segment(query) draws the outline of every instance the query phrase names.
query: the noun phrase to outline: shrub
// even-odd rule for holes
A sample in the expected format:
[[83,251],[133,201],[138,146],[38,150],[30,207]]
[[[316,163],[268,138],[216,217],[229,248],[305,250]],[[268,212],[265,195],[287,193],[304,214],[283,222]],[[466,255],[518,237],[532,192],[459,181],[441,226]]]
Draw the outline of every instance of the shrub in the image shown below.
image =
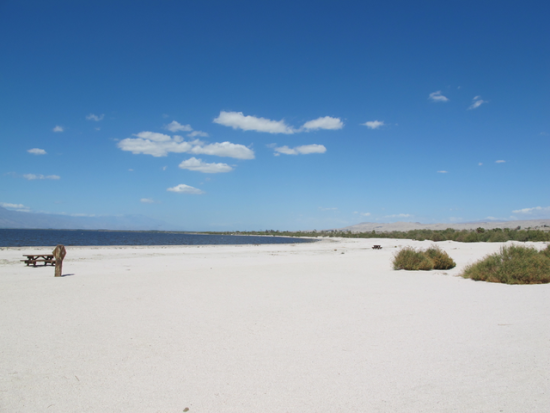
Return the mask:
[[486,256],[484,259],[468,266],[461,275],[466,278],[491,282],[514,284],[537,284],[550,282],[550,254],[549,247],[540,252],[531,247],[519,246],[503,246],[499,253]]
[[457,265],[452,258],[444,251],[437,246],[432,246],[425,251],[425,255],[432,260],[434,269],[449,269],[453,268]]
[[488,240],[490,242],[505,242],[509,240],[507,233],[500,231],[496,231],[492,232]]
[[433,269],[433,261],[428,257],[422,251],[418,251],[412,247],[405,247],[399,251],[394,255],[393,266],[395,270],[403,269],[408,270],[429,270]]

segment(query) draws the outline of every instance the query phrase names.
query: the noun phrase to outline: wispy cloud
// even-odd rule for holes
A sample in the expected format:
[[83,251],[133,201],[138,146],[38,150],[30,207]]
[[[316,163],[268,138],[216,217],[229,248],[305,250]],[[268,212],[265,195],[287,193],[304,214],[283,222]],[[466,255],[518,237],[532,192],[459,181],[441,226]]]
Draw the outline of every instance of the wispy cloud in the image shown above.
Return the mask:
[[335,130],[343,128],[344,125],[340,118],[336,118],[328,116],[318,118],[304,123],[301,127],[297,129],[289,125],[283,120],[277,121],[265,118],[248,115],[245,115],[241,112],[231,112],[221,111],[219,116],[214,119],[214,123],[246,131],[252,131],[269,133],[274,134],[292,134],[322,129],[327,130]]
[[131,152],[134,154],[147,154],[156,157],[167,156],[168,153],[189,153],[198,155],[203,154],[224,157],[230,157],[238,159],[254,159],[254,152],[250,149],[243,145],[226,142],[207,144],[199,140],[186,141],[180,136],[175,135],[174,137],[159,133],[146,131],[133,135],[137,138],[125,138],[116,145],[122,150]]
[[37,148],[34,148],[27,150],[28,153],[36,155],[46,155],[46,151],[42,149]]
[[187,136],[192,138],[193,137],[208,137],[209,135],[208,133],[201,131],[195,130],[188,134]]
[[145,203],[150,204],[155,203],[157,202],[150,198],[144,198],[140,199],[141,204],[142,203]]
[[429,99],[430,99],[435,102],[446,102],[450,100],[445,96],[441,94],[441,91],[437,91],[429,94]]
[[187,131],[191,131],[194,129],[189,125],[183,125],[174,120],[170,123],[164,127],[166,129],[172,132]]
[[342,121],[338,118],[334,118],[329,116],[324,116],[326,117],[321,117],[317,119],[309,121],[304,124],[301,129],[308,131],[313,130],[323,129],[328,130],[335,130],[342,129],[344,125]]
[[476,96],[473,98],[473,102],[471,106],[467,108],[470,110],[478,108],[480,106],[485,103],[489,103],[486,101],[482,100],[480,96]]
[[30,212],[30,208],[22,204],[7,203],[1,202],[0,201],[0,206],[5,208],[8,209],[17,211],[22,212]]
[[506,161],[504,160],[496,160],[495,163],[506,163]]
[[205,192],[201,190],[184,184],[180,184],[178,185],[167,189],[167,191],[178,193],[195,194],[202,194]]
[[319,210],[324,211],[334,211],[339,209],[335,207],[327,207],[329,208],[323,207],[319,207]]
[[193,157],[189,159],[180,163],[178,168],[205,173],[225,173],[230,172],[234,169],[232,167],[224,163],[208,163],[204,162],[200,159]]
[[439,173],[444,174],[448,173],[448,171],[442,170],[436,172]]
[[411,217],[414,215],[408,214],[400,213],[402,214],[387,215],[384,217],[389,218],[404,218]]
[[373,121],[368,121],[362,124],[360,124],[369,127],[367,128],[373,129],[377,129],[385,125],[384,121],[381,121],[375,120]]
[[58,125],[56,126],[51,130],[54,132],[63,132],[64,130],[65,129],[61,126]]
[[274,150],[276,155],[280,154],[293,155],[301,155],[317,153],[326,153],[326,147],[322,145],[314,144],[310,144],[312,145],[308,145],[298,146],[293,148],[287,147],[289,146],[275,147]]
[[283,121],[276,121],[264,118],[247,115],[246,117],[242,112],[231,112],[221,111],[218,117],[214,119],[214,123],[246,131],[253,131],[270,133],[275,134],[291,134],[295,133],[294,129],[292,128]]
[[98,122],[104,119],[104,114],[98,115],[100,116],[91,113],[85,117],[87,118],[85,119]]
[[47,176],[40,174],[24,174],[23,177],[28,180],[47,180],[45,179],[54,180],[59,180],[60,178],[60,176],[56,175],[47,175]]
[[360,214],[358,215],[363,216],[367,217],[372,215],[371,214],[370,212],[361,212],[355,211],[354,214]]
[[193,141],[194,146],[188,153],[199,155],[202,154],[223,157],[229,157],[239,159],[254,159],[254,152],[250,149],[243,145],[226,142],[208,144],[198,141]]
[[538,207],[526,208],[512,211],[513,213],[531,215],[549,215],[550,213],[550,206],[546,207],[544,207],[536,206]]

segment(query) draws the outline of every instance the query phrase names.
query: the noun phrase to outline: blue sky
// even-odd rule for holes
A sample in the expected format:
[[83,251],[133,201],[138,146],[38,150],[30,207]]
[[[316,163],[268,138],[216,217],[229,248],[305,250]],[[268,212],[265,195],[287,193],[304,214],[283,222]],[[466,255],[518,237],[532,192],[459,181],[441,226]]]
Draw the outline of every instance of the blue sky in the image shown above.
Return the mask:
[[371,1],[184,2],[172,1],[16,1],[0,0],[0,142],[0,205],[15,210],[74,215],[109,215],[142,214],[188,230],[317,229],[340,227],[366,221],[463,222],[491,220],[550,218],[550,57],[549,2],[539,1]]

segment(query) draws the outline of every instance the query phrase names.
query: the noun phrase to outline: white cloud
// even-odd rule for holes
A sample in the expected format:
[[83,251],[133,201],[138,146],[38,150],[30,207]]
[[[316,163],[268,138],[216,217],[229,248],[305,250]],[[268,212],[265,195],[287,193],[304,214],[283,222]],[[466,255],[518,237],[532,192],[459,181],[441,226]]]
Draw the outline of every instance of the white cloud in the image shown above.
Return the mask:
[[313,130],[323,129],[330,130],[335,130],[342,129],[344,125],[340,118],[335,118],[328,116],[320,117],[317,119],[309,121],[304,124],[301,129],[308,130],[306,131]]
[[499,160],[495,161],[495,163],[506,163],[506,161],[504,160]]
[[188,141],[184,141],[182,137],[176,135],[173,138],[164,134],[145,131],[134,135],[138,138],[125,138],[116,145],[124,151],[129,151],[135,154],[146,154],[158,157],[167,156],[168,153],[184,153],[201,154],[235,158],[240,159],[254,159],[254,152],[250,149],[243,145],[227,142],[207,144],[199,140]]
[[174,120],[169,124],[164,127],[166,129],[172,132],[185,131],[191,131],[194,129],[189,125],[183,125]]
[[194,154],[200,154],[217,156],[224,157],[230,157],[238,159],[254,159],[254,152],[250,149],[243,145],[230,143],[231,142],[225,142],[209,144],[205,145],[199,141],[194,141],[191,143],[199,142],[188,152]]
[[140,202],[143,203],[154,203],[156,202],[152,199],[148,198],[144,198],[140,199]]
[[193,131],[186,136],[191,137],[198,137],[196,136],[204,137],[208,137],[209,135],[208,133],[201,131]]
[[538,215],[550,213],[550,206],[548,207],[542,207],[538,206],[538,207],[519,209],[521,210],[517,210],[511,211],[514,213],[523,214],[534,215]]
[[405,218],[414,216],[410,214],[406,214],[400,213],[402,214],[397,214],[384,216],[387,218]]
[[478,166],[482,166],[484,164],[480,162],[479,161]]
[[283,120],[279,121],[275,121],[264,118],[260,118],[253,116],[246,116],[241,112],[229,112],[221,111],[218,117],[214,119],[214,122],[226,126],[231,127],[234,129],[241,129],[248,132],[250,130],[260,132],[265,132],[275,134],[280,133],[287,134],[291,134],[295,133],[294,129],[287,125]]
[[97,122],[101,121],[104,117],[104,114],[98,115],[100,116],[90,113],[92,114],[87,115],[86,118],[88,120],[96,121]]
[[179,185],[167,189],[167,191],[179,193],[196,194],[201,194],[205,193],[201,190],[184,184],[179,184]]
[[489,103],[486,101],[482,100],[480,96],[476,96],[473,98],[473,102],[471,106],[467,108],[470,110],[478,108],[478,107],[484,103]]
[[29,212],[30,210],[30,208],[22,204],[17,204],[0,202],[0,206],[6,208],[6,209],[15,210],[21,212]]
[[280,154],[293,155],[319,153],[326,153],[326,147],[322,145],[314,144],[310,145],[306,145],[300,146],[293,148],[287,146],[277,147],[274,148],[277,154],[282,153]]
[[371,129],[377,129],[380,127],[385,125],[386,124],[382,121],[375,120],[373,121],[368,121],[362,124],[362,125],[366,126]]
[[58,125],[53,128],[53,132],[63,132],[64,130],[65,129],[61,126]]
[[442,170],[438,171],[437,172],[437,173],[441,173],[444,174],[448,173],[448,171]]
[[[172,138],[168,135],[152,132],[146,131],[144,131],[134,135],[138,137],[139,138],[146,139],[151,141],[160,142],[164,142],[171,141]],[[178,141],[177,138],[176,141]]]
[[371,216],[371,213],[369,212],[361,212],[355,211],[354,214],[359,214],[359,215],[367,217],[367,216]]
[[59,176],[55,175],[50,175],[46,176],[41,174],[24,174],[23,177],[28,180],[43,180],[47,179],[54,180],[59,180],[60,178]]
[[449,99],[443,95],[442,96],[441,91],[438,91],[430,93],[429,98],[430,99],[435,102],[445,102],[449,101]]
[[334,211],[338,209],[339,208],[333,207],[329,207],[327,208],[323,207],[319,207],[319,210],[324,211]]
[[274,134],[291,134],[321,129],[330,130],[342,129],[344,125],[340,118],[336,118],[328,116],[322,117],[306,122],[298,129],[286,124],[284,120],[276,121],[264,118],[247,115],[246,116],[241,112],[229,112],[221,111],[219,116],[213,122],[236,129],[241,129],[245,131],[249,131],[264,132]]
[[232,167],[224,163],[208,163],[204,162],[200,159],[193,157],[189,159],[180,163],[178,168],[205,173],[224,173],[232,171],[233,169]]
[[46,153],[46,151],[42,149],[37,148],[33,148],[31,149],[30,149],[26,152],[36,155],[45,155]]

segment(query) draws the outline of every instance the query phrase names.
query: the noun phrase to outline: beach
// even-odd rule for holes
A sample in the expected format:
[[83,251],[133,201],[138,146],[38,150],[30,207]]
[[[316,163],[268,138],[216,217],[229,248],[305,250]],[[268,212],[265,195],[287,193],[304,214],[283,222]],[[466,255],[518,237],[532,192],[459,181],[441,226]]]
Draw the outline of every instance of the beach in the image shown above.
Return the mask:
[[[306,244],[138,247],[68,247],[61,278],[54,278],[54,267],[26,267],[21,261],[25,253],[51,253],[52,247],[0,248],[0,412],[208,412],[297,412],[548,412],[550,397],[550,285],[508,285],[471,281],[458,276],[466,266],[499,249],[503,243],[460,243],[449,241],[436,243],[456,261],[457,267],[451,270],[419,271],[393,271],[392,256],[401,246],[428,247],[433,242],[389,239],[335,239]],[[542,249],[543,243],[525,243]],[[377,243],[382,250],[371,249]]]

